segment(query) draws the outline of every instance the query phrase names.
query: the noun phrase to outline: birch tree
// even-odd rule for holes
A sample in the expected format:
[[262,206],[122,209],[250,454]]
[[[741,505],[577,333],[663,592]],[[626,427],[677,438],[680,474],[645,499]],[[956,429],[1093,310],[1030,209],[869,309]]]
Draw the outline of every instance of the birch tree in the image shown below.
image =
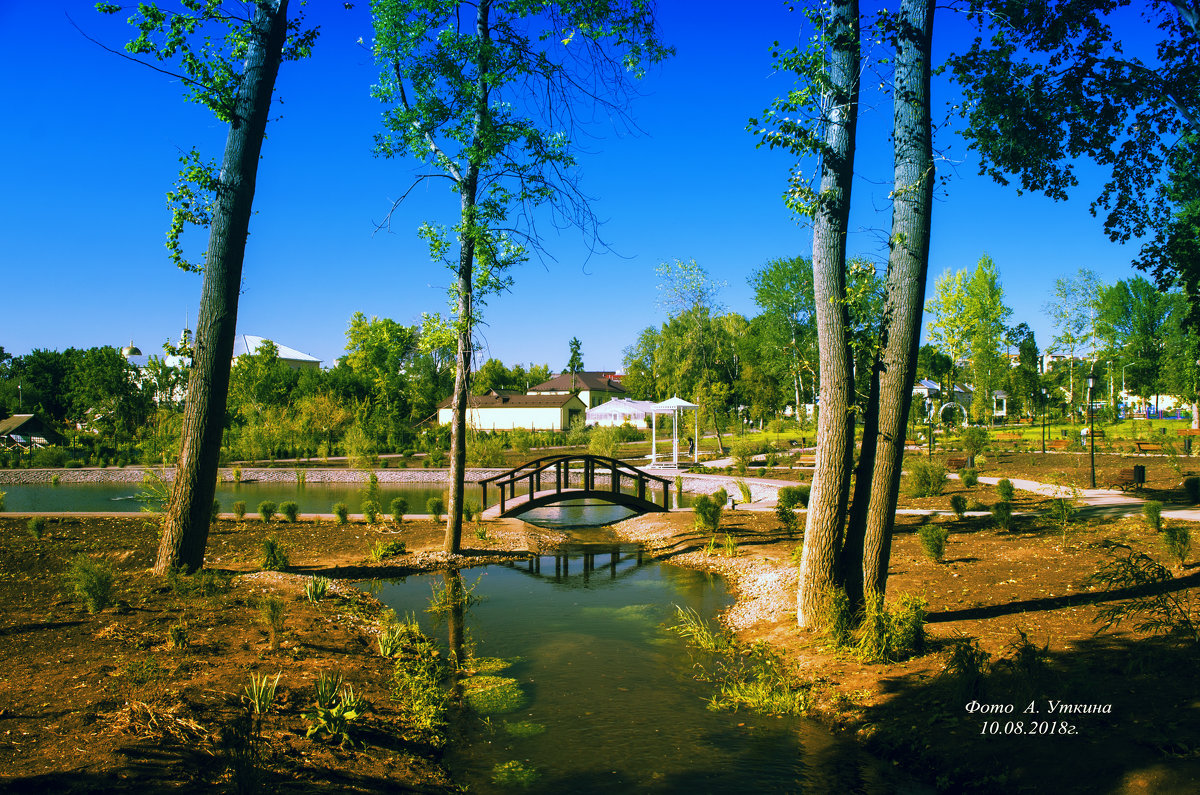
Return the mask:
[[597,222],[576,182],[574,137],[586,112],[623,118],[634,80],[671,53],[659,42],[651,0],[543,0],[531,2],[432,0],[373,0],[374,54],[382,73],[373,93],[384,105],[384,133],[377,136],[377,150],[381,155],[411,157],[425,166],[412,185],[431,179],[446,180],[459,199],[458,222],[450,229],[425,223],[419,232],[428,243],[432,259],[445,264],[454,275],[450,291],[456,346],[451,432],[450,481],[445,550],[455,554],[460,547],[466,453],[466,414],[474,329],[486,296],[511,286],[510,269],[540,245],[535,219],[550,214],[557,223],[577,226],[598,243]]

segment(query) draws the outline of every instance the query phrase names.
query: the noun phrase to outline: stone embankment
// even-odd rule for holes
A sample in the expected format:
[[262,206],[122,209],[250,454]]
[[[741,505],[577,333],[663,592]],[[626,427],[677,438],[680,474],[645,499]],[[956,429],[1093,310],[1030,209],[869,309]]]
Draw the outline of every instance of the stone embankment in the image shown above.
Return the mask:
[[[140,483],[147,471],[154,471],[167,481],[174,480],[174,468],[148,468],[134,466],[121,468],[11,469],[0,470],[0,484],[30,484],[49,483],[57,475],[61,484],[80,483]],[[296,483],[298,471],[304,473],[305,483],[366,483],[371,470],[343,469],[241,468],[241,482]],[[380,483],[442,483],[448,479],[448,469],[374,469]],[[468,482],[476,482],[503,469],[466,469],[465,477]],[[221,482],[231,483],[236,481],[234,468],[224,467],[219,470]]]

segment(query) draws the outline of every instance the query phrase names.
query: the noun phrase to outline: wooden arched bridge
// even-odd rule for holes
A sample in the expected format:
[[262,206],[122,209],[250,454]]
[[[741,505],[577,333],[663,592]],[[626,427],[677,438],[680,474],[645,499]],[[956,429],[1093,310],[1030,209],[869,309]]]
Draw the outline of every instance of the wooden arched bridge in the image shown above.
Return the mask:
[[[529,510],[570,500],[595,499],[630,508],[640,513],[669,510],[670,479],[650,474],[617,459],[589,454],[565,454],[536,459],[508,471],[481,480],[483,515],[487,518],[515,516]],[[498,491],[498,503],[488,507],[489,486],[495,486]],[[661,489],[661,497],[656,501],[655,489]]]

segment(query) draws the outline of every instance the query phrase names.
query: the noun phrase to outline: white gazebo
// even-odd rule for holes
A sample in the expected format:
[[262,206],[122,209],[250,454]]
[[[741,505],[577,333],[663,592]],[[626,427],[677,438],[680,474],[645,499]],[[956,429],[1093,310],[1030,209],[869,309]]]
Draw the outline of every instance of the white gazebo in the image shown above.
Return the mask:
[[[695,424],[695,431],[693,449],[693,463],[698,463],[699,449],[698,405],[686,401],[676,396],[656,404],[651,408],[652,434],[652,444],[650,468],[679,468],[679,428],[682,411],[690,410],[694,412]],[[670,463],[657,461],[656,438],[656,419],[658,414],[670,414],[672,418],[672,459]]]

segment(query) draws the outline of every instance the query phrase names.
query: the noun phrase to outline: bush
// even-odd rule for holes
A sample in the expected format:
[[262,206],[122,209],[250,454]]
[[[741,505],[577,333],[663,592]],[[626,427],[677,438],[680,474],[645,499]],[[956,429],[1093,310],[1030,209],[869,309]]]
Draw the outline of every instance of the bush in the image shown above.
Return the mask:
[[0,491],[0,511],[3,511],[5,508],[5,492]]
[[1200,477],[1189,477],[1183,480],[1183,487],[1186,499],[1189,504],[1193,504],[1200,503]]
[[288,568],[289,562],[288,552],[276,537],[270,536],[263,540],[260,545],[260,567],[265,570],[272,571],[284,571]]
[[402,541],[391,541],[387,542],[381,541],[375,544],[371,551],[370,555],[371,559],[378,562],[388,558],[400,555],[406,553],[406,544]]
[[951,650],[942,674],[952,677],[956,682],[959,699],[964,702],[977,699],[983,695],[983,687],[990,665],[990,654],[980,648],[977,639],[960,636],[952,642]]
[[71,561],[66,576],[67,583],[76,597],[82,602],[90,613],[96,613],[105,608],[111,601],[115,574],[107,564],[93,559],[84,553],[80,553]]
[[968,468],[959,470],[958,475],[964,487],[970,489],[975,488],[978,484],[978,474],[976,470],[971,468]]
[[279,507],[280,511],[287,520],[288,522],[295,523],[298,518],[298,506],[296,502],[292,501],[285,501]]
[[993,505],[991,511],[996,527],[1001,530],[1007,531],[1011,529],[1012,519],[1012,514],[1011,503],[1001,501]]
[[43,447],[35,450],[32,455],[31,460],[31,466],[38,468],[59,468],[64,466],[67,460],[67,452],[61,448],[57,447]]
[[925,644],[924,622],[927,611],[927,604],[924,599],[907,594],[902,594],[898,605],[892,610],[888,610],[881,594],[872,592],[865,595],[862,618],[855,633],[856,654],[865,661],[898,661],[923,653]]
[[1015,490],[1012,483],[1009,479],[1005,478],[997,482],[996,487],[997,494],[1001,501],[1010,502],[1014,499],[1015,494]]
[[426,503],[426,509],[428,514],[436,521],[440,521],[445,509],[443,498],[435,496],[428,499]]
[[593,455],[611,458],[616,458],[619,450],[620,434],[616,427],[606,426],[598,426],[592,430],[588,444],[588,452]]
[[947,482],[946,468],[940,464],[924,458],[918,458],[912,461],[909,469],[908,484],[910,495],[914,497],[928,497],[942,494]]
[[268,523],[272,521],[277,511],[277,504],[271,501],[261,501],[258,507],[258,513],[263,522],[267,522]]
[[918,531],[918,536],[922,549],[931,560],[938,563],[942,561],[949,534],[949,529],[943,526],[930,523],[921,526]]
[[988,445],[989,437],[987,430],[981,427],[970,426],[963,429],[960,436],[960,440],[964,451],[971,459],[978,453],[986,449]]
[[332,512],[338,525],[345,525],[348,521],[348,506],[344,503],[341,502],[333,504],[332,508]]
[[804,485],[783,487],[779,489],[777,497],[778,504],[789,508],[806,507],[810,493],[810,486],[806,484]]
[[243,501],[236,501],[232,507],[233,512],[237,521],[242,521],[246,514],[246,503]]
[[1144,503],[1142,512],[1148,527],[1152,532],[1157,533],[1161,532],[1162,528],[1161,512],[1162,508],[1162,503],[1158,501],[1150,500]]
[[966,497],[960,494],[955,494],[951,496],[950,501],[951,507],[957,518],[961,520],[964,516],[967,509],[967,501]]
[[1171,522],[1162,527],[1161,536],[1165,549],[1170,556],[1176,559],[1181,567],[1185,565],[1187,557],[1190,551],[1190,533],[1185,523],[1177,522]]
[[735,462],[740,466],[749,466],[753,458],[767,450],[765,443],[758,441],[753,441],[747,437],[742,437],[733,443],[731,447],[732,456]]
[[830,587],[821,594],[818,611],[818,623],[823,636],[837,649],[847,648],[851,643],[854,618],[849,599],[843,588]]
[[28,519],[26,527],[29,534],[36,539],[41,539],[44,534],[47,520],[43,517],[32,517]]
[[390,504],[390,513],[393,520],[397,524],[402,523],[404,514],[408,511],[408,502],[406,498],[402,497],[397,497],[392,500]]
[[379,505],[373,500],[364,500],[361,505],[361,512],[368,523],[373,523],[377,520],[379,513]]
[[696,527],[714,534],[720,526],[720,520],[724,505],[724,501],[719,502],[709,495],[700,495],[693,503],[693,510],[696,515]]

